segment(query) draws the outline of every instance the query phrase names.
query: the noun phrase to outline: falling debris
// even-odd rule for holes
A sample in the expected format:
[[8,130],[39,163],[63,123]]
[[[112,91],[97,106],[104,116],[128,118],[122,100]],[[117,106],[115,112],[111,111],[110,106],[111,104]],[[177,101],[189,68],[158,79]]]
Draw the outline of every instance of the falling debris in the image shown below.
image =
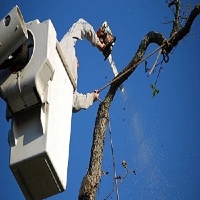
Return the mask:
[[104,175],[108,175],[110,173],[107,171],[102,171],[103,176]]
[[122,162],[122,166],[127,169],[127,163],[124,159]]

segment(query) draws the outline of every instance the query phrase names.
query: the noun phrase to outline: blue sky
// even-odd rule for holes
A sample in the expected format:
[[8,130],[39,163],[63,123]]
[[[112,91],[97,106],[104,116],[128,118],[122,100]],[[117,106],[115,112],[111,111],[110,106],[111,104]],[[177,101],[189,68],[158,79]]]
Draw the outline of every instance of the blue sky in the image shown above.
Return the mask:
[[[155,82],[158,70],[147,79],[143,62],[124,84],[125,93],[118,91],[110,109],[110,120],[111,124],[117,175],[123,176],[125,171],[121,164],[122,160],[126,160],[129,168],[135,170],[137,175],[129,174],[119,188],[120,199],[128,200],[135,199],[143,199],[147,200],[156,199],[200,199],[200,192],[199,188],[200,182],[200,150],[199,146],[200,140],[200,66],[200,33],[199,28],[200,18],[197,18],[194,23],[190,35],[181,42],[170,57],[169,63],[163,65],[163,71],[158,80],[157,86],[160,92],[154,99],[149,85]],[[164,1],[156,0],[154,2],[145,0],[135,1],[130,0],[124,1],[120,0],[116,1],[67,1],[62,0],[56,1],[34,1],[12,0],[8,1],[2,0],[0,4],[1,11],[0,16],[1,20],[15,5],[18,5],[26,22],[38,19],[42,22],[50,18],[57,32],[57,37],[59,41],[73,23],[82,17],[92,24],[96,31],[106,19],[117,39],[112,56],[120,72],[125,67],[134,55],[142,38],[151,30],[162,32],[167,38],[172,25],[161,23],[172,19],[172,13]],[[97,102],[88,110],[73,114],[71,131],[70,154],[69,160],[67,190],[62,193],[49,198],[53,200],[61,199],[76,199],[82,179],[88,167],[94,123],[99,103]],[[78,91],[84,93],[99,89],[110,81],[113,77],[108,61],[104,61],[100,52],[85,40],[77,42],[76,48],[80,66],[79,70]],[[0,158],[1,162],[0,173],[0,199],[25,199],[9,168],[9,146],[7,142],[7,133],[11,125],[5,120],[5,103],[0,99],[0,124],[1,128],[0,139]],[[103,170],[109,172],[108,176],[103,176],[96,199],[105,199],[113,188],[113,172],[109,133],[107,130],[103,162]],[[148,68],[152,66],[156,58],[156,54],[148,60]],[[146,53],[148,54],[158,46],[152,44]],[[101,92],[100,97],[103,100],[108,88]],[[196,0],[190,0],[193,6],[199,2]],[[116,193],[112,192],[112,199],[116,199]]]

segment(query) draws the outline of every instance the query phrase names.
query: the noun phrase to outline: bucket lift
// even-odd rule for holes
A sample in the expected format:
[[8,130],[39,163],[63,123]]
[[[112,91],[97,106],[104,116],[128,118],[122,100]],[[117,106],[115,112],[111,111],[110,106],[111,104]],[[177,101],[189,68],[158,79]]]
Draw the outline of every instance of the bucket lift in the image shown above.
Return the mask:
[[56,37],[56,32],[50,20],[40,23],[38,19],[25,24],[18,6],[16,6],[0,21],[0,96],[7,104],[6,118],[11,121],[11,129],[8,134],[8,139],[10,147],[10,168],[22,191],[26,199],[43,199],[61,192],[66,189],[69,148],[71,125],[73,90],[77,88],[71,72],[67,65]]

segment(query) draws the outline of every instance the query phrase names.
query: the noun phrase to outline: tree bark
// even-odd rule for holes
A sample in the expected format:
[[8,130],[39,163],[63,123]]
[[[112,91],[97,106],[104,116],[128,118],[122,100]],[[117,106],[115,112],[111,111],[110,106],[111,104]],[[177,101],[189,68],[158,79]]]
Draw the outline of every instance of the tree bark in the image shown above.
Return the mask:
[[[102,162],[106,129],[108,122],[108,118],[109,108],[114,98],[116,92],[118,88],[122,83],[128,79],[128,78],[134,71],[137,68],[138,64],[142,59],[148,47],[151,43],[155,43],[159,45],[159,46],[163,44],[166,40],[163,34],[157,32],[151,31],[143,38],[135,55],[128,65],[124,68],[122,72],[119,73],[117,77],[115,77],[116,81],[112,83],[108,92],[103,102],[99,106],[96,118],[95,125],[93,133],[93,141],[91,149],[91,153],[88,171],[82,181],[79,193],[79,200],[94,200],[95,198],[96,192],[98,188],[101,177],[102,171]],[[183,27],[180,26],[178,20],[180,13],[180,0],[173,1],[176,6],[175,19],[173,22],[173,26],[170,35],[171,35],[170,39],[164,48],[166,54],[168,55],[174,47],[178,45],[178,42],[184,38],[190,31],[192,25],[195,19],[200,13],[200,4],[197,4],[191,12]],[[172,0],[168,5],[173,6]]]

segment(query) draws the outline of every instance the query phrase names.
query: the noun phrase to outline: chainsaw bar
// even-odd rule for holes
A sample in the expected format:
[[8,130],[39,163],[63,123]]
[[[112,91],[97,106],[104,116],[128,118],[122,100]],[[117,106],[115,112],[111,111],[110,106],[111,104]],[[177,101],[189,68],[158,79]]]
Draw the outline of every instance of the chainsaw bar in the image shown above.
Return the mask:
[[[108,57],[109,62],[110,64],[115,77],[119,74],[115,64],[112,58],[112,57],[111,53]],[[121,91],[124,92],[124,88],[122,83],[120,86],[119,85]]]

